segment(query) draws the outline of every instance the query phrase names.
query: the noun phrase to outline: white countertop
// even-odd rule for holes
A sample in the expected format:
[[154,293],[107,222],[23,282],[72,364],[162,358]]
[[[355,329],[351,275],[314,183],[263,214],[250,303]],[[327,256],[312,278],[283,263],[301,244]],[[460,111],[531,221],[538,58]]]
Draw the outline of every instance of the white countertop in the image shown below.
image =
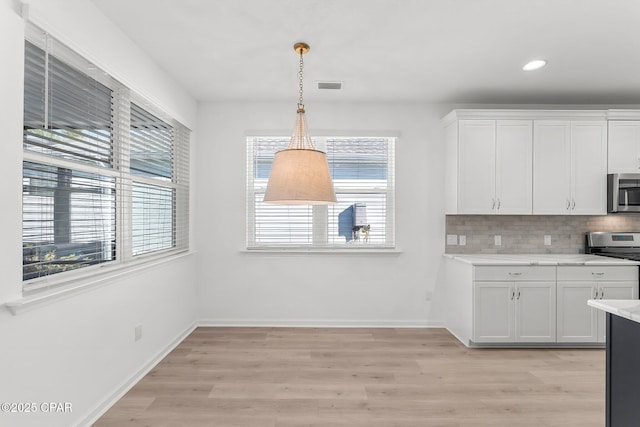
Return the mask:
[[640,300],[610,300],[604,299],[602,300],[588,300],[588,305],[597,309],[640,323]]
[[546,265],[550,266],[565,265],[608,266],[619,266],[640,265],[639,262],[627,260],[587,254],[445,254],[443,256],[469,264],[476,265]]

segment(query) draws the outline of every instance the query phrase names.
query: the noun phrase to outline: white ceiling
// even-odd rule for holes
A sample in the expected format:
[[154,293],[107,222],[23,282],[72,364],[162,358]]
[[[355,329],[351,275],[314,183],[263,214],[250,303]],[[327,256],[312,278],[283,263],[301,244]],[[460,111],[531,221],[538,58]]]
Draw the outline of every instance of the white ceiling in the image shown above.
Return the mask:
[[[310,43],[311,50],[305,57],[305,99],[364,101],[415,101],[439,103],[537,103],[640,104],[640,0],[91,0],[197,100],[296,100],[298,58],[292,47],[296,41]],[[529,59],[544,58],[549,64],[543,69],[526,73],[520,69]],[[343,91],[318,91],[316,81],[343,81]]]

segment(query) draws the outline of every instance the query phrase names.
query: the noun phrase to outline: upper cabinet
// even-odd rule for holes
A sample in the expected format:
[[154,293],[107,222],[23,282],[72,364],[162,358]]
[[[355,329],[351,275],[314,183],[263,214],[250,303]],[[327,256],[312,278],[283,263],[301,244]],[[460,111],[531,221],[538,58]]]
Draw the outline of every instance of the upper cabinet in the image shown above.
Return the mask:
[[461,120],[458,125],[458,171],[459,187],[457,204],[459,213],[477,214],[494,213],[495,209],[495,121],[487,120]]
[[534,124],[533,162],[533,214],[578,214],[583,215],[596,214],[606,214],[607,135],[606,134],[607,124],[605,120],[600,121],[536,120]]
[[496,214],[529,214],[532,209],[532,122],[528,120],[497,120],[496,125]]
[[640,173],[640,121],[636,120],[623,121],[619,120],[611,120],[608,124],[608,173]]
[[606,113],[601,111],[483,110],[455,110],[444,118],[446,138],[446,214],[499,214],[522,215],[540,214],[565,215],[573,214],[588,215],[606,214],[607,130]]
[[448,203],[450,210],[457,213],[472,214],[531,214],[532,174],[532,122],[525,120],[460,120],[454,125],[457,129],[449,131],[448,147],[458,154],[450,154],[458,161],[452,162],[450,173],[456,175],[450,179],[458,185],[452,190],[456,198]]

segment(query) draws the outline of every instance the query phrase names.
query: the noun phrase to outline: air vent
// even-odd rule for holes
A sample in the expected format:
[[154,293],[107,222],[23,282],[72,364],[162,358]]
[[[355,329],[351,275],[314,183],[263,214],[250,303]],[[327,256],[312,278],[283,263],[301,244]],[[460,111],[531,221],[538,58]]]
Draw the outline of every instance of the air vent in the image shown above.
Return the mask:
[[320,89],[337,90],[341,90],[342,88],[342,82],[318,82],[317,86],[319,90]]

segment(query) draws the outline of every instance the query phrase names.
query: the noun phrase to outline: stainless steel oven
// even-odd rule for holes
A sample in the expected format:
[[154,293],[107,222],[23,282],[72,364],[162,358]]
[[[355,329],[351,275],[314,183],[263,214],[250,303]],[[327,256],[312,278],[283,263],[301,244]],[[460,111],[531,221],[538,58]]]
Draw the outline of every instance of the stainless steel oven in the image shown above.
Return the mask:
[[640,173],[636,174],[607,174],[607,211],[610,213],[631,213],[636,212],[640,213]]
[[640,232],[588,232],[586,235],[585,254],[590,254],[599,255],[616,258],[626,259],[634,261],[640,261]]

